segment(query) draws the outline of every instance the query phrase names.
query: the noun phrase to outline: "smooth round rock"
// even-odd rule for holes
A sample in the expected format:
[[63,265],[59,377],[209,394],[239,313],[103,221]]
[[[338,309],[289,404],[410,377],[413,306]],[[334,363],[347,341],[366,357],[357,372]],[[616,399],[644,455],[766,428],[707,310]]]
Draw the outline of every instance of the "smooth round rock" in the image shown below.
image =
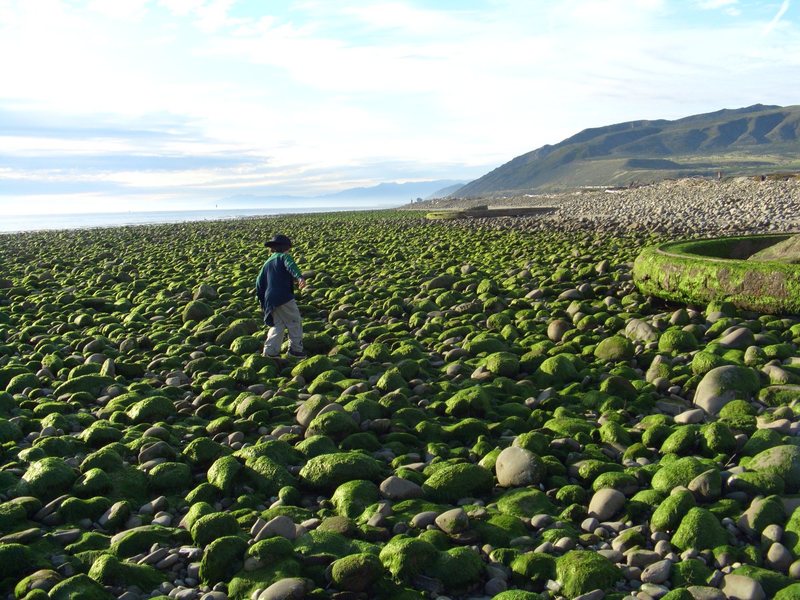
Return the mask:
[[657,561],[646,566],[641,573],[641,581],[644,583],[648,583],[661,584],[669,580],[672,563],[671,561],[665,559]]
[[518,487],[538,484],[541,480],[544,473],[544,467],[538,456],[526,449],[514,446],[507,447],[498,455],[495,466],[498,484],[502,487]]
[[595,517],[600,521],[606,521],[613,517],[615,514],[621,510],[625,503],[625,496],[618,490],[611,488],[606,488],[596,491],[589,504],[588,511],[589,515]]
[[463,508],[456,508],[444,512],[437,516],[435,520],[436,525],[444,532],[450,534],[460,533],[466,530],[469,526],[469,519]]
[[392,475],[381,482],[380,487],[381,494],[388,499],[399,501],[422,497],[423,493],[421,486],[409,480]]
[[307,580],[300,578],[285,578],[274,583],[260,593],[257,600],[302,600],[306,596],[308,589]]
[[729,600],[766,600],[766,595],[760,583],[749,577],[733,574],[729,574],[724,577],[721,589]]

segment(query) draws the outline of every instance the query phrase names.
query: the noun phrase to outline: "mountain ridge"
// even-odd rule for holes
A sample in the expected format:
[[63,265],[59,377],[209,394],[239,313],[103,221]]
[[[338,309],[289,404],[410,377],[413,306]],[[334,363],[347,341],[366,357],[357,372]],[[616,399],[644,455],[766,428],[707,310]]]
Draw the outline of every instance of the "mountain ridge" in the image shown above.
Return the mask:
[[635,182],[696,175],[713,175],[719,172],[748,174],[761,169],[800,169],[800,105],[786,107],[757,104],[739,109],[726,109],[675,119],[638,120],[585,129],[556,144],[546,145],[516,157],[454,192],[452,196],[471,197],[507,191],[547,191],[566,188],[605,185],[625,185]]

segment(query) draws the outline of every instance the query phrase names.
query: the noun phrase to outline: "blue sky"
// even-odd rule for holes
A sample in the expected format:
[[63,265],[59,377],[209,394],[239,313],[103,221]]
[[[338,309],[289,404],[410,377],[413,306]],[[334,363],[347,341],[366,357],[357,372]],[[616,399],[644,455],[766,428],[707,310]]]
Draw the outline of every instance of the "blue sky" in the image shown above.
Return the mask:
[[0,163],[0,215],[17,213],[206,208],[231,195],[315,195],[389,181],[470,180],[523,153],[587,128],[636,119],[670,118],[754,104],[800,105],[800,0],[444,0],[440,1],[204,0],[0,0]]

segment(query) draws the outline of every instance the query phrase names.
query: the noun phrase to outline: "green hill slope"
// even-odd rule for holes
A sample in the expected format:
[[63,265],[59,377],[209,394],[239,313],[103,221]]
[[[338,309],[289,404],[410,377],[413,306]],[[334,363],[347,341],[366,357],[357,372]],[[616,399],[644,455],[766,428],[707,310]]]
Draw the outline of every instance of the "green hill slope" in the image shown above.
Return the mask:
[[587,129],[555,145],[548,145],[517,157],[480,178],[460,188],[454,195],[462,197],[486,195],[502,191],[519,190],[541,191],[598,185],[621,185],[694,175],[714,175],[721,170],[725,175],[762,173],[784,170],[800,170],[800,106],[787,107],[755,105],[746,108],[718,111],[675,120],[635,121]]

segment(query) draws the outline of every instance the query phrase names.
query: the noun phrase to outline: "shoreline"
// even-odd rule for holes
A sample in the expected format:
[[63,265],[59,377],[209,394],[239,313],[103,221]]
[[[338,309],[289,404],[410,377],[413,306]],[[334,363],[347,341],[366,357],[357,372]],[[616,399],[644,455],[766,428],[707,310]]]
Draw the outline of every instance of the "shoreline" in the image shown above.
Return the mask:
[[[55,215],[8,215],[4,219],[31,221],[40,216],[45,220],[50,222],[62,218],[67,220],[92,219],[100,219],[97,223],[62,227],[58,226],[23,229],[1,229],[2,223],[0,225],[0,236],[13,234],[36,233],[50,231],[55,232],[120,227],[131,227],[199,222],[208,222],[255,219],[287,216],[332,213],[377,211],[382,210],[395,210],[397,207],[371,207],[366,208],[354,207],[310,207],[306,210],[295,212],[288,212],[280,209],[258,208],[163,211],[151,211],[108,213],[62,213]],[[156,217],[150,220],[123,221],[124,215],[132,219],[138,215],[140,220],[147,215],[174,215],[184,212],[188,218],[177,217],[164,220]],[[206,214],[208,213],[225,213],[220,215]],[[242,214],[230,214],[238,211]],[[115,221],[116,215],[121,220]],[[195,215],[194,219],[188,215]]]

